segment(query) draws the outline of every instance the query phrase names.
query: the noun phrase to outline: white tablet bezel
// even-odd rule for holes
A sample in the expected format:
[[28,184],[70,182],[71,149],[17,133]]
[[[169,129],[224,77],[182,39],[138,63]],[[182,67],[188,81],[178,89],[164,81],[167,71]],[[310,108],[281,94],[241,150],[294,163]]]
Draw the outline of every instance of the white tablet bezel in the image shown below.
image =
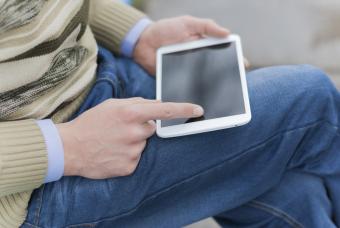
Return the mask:
[[251,113],[246,79],[246,75],[240,37],[234,34],[223,39],[207,38],[196,41],[168,46],[162,47],[157,51],[157,69],[156,76],[157,80],[156,85],[156,100],[162,100],[162,55],[181,51],[199,48],[209,46],[232,42],[235,42],[239,66],[243,96],[244,97],[245,113],[243,114],[218,118],[183,124],[165,127],[161,127],[161,120],[157,120],[157,135],[160,137],[165,138],[182,136],[206,132],[223,129],[240,126],[248,123],[251,119]]

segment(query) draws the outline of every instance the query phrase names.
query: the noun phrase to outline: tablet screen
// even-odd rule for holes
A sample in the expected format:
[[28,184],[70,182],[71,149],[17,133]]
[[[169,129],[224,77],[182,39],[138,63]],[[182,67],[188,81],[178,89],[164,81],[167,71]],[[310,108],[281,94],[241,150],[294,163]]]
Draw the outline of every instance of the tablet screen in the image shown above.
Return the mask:
[[243,114],[245,113],[245,108],[239,67],[235,42],[221,44],[200,48],[171,53],[162,55],[162,102],[187,102],[201,105],[205,111],[204,116],[200,118],[186,119],[180,119],[161,121],[161,126],[164,127],[217,118]]

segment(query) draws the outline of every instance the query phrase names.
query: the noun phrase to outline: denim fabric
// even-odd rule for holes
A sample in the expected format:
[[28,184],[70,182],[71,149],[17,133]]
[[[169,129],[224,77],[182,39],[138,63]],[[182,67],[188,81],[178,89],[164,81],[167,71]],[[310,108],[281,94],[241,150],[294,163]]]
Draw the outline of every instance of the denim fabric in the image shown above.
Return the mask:
[[[23,227],[148,227],[179,227],[210,216],[216,216],[217,221],[225,227],[340,227],[340,94],[326,76],[319,70],[310,66],[282,66],[257,70],[247,74],[253,118],[250,124],[241,127],[171,139],[162,139],[154,136],[149,139],[136,172],[131,176],[100,180],[91,180],[79,177],[65,177],[59,181],[47,184],[36,190],[31,198],[26,221]],[[115,58],[106,50],[100,48],[99,57],[98,79],[87,100],[76,115],[111,97],[121,98],[139,96],[149,98],[154,98],[155,86],[154,79],[150,77],[134,63],[127,59]]]
[[155,98],[155,80],[145,73],[138,65],[133,63],[128,58],[120,58],[116,59],[110,52],[102,48],[99,47],[97,76],[96,82],[85,101],[80,108],[71,119],[72,119],[89,109],[99,104],[108,99],[113,98],[144,97],[144,98],[153,99]]

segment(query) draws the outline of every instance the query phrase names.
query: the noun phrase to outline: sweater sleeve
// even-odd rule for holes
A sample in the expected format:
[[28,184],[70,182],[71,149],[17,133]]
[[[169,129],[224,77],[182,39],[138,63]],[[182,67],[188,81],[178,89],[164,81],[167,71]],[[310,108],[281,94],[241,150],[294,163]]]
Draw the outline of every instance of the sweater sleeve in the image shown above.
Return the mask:
[[90,15],[89,19],[91,28],[95,35],[96,39],[100,44],[114,52],[119,54],[122,42],[128,33],[134,26],[137,22],[146,16],[146,15],[134,8],[120,2],[116,0],[90,0]]
[[35,120],[24,120],[20,121],[0,122],[0,197],[30,190],[37,188],[43,183],[47,170],[47,164],[48,164],[46,148],[43,135]]

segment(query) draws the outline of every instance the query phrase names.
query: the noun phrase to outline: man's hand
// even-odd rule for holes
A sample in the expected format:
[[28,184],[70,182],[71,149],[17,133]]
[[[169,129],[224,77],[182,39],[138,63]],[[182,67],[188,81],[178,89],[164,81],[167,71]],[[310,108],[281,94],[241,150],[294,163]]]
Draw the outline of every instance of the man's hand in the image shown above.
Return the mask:
[[189,16],[176,17],[178,18],[160,20],[150,25],[142,34],[136,45],[133,55],[134,59],[138,63],[152,75],[154,75],[156,67],[156,50],[162,46],[177,43],[196,40],[206,36],[209,36],[221,38],[225,37],[229,35],[229,31],[215,23],[213,20],[207,19],[201,19]]
[[64,171],[64,176],[81,176],[94,179],[101,179],[113,177],[124,176],[132,174],[138,165],[141,154],[146,144],[146,140],[155,133],[155,124],[153,120],[161,119],[189,118],[203,116],[203,110],[200,106],[186,103],[162,103],[158,101],[139,98],[134,98],[130,99],[114,99],[108,100],[92,109],[84,113],[76,119],[67,123],[57,125],[64,147],[65,166]]

